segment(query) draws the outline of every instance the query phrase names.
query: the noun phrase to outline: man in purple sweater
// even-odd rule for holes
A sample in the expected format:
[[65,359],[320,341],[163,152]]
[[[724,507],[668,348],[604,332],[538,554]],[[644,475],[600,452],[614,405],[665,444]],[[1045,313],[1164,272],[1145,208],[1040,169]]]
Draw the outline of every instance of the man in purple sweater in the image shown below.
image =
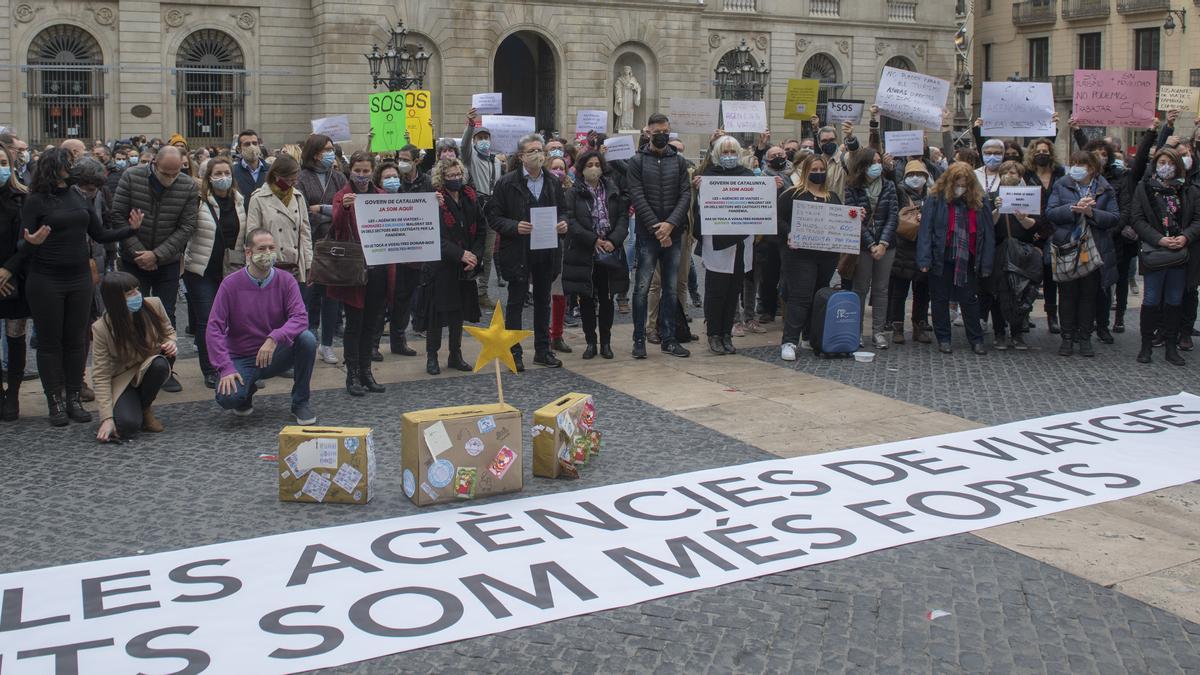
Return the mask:
[[249,233],[245,268],[226,277],[219,286],[210,315],[206,334],[210,360],[220,377],[216,398],[218,404],[240,416],[247,416],[253,412],[253,398],[256,382],[279,375],[291,368],[294,372],[291,411],[299,425],[316,424],[316,417],[310,406],[310,381],[316,353],[316,339],[308,329],[308,317],[298,284],[291,274],[276,274],[277,246],[271,233],[261,227]]

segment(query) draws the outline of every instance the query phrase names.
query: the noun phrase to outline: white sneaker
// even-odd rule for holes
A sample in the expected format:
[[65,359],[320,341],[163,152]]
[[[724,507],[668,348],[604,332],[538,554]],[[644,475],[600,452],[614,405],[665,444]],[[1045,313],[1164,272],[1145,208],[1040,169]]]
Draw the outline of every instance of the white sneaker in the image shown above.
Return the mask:
[[952,325],[956,327],[963,327],[964,325],[963,318],[960,310],[956,310],[953,315]]
[[809,351],[813,350],[811,343],[808,339],[802,339],[800,345],[801,349]]
[[785,361],[796,361],[796,345],[789,343],[782,344],[781,353],[781,358]]
[[875,348],[881,350],[885,350],[889,348],[888,340],[886,335],[882,333],[878,333],[874,335],[874,344]]
[[332,347],[323,345],[318,347],[318,356],[326,364],[336,365],[339,361],[337,356]]

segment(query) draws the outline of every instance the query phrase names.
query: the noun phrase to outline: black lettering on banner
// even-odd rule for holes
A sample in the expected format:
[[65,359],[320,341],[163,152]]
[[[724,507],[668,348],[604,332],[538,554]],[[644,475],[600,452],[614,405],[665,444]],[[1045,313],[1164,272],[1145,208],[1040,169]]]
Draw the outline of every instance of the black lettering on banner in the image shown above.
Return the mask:
[[1029,446],[1023,445],[1015,441],[1000,437],[994,436],[989,438],[998,443],[1002,443],[1011,447],[1039,455],[1046,455],[1050,454],[1049,452]]
[[221,585],[222,589],[212,593],[201,595],[180,595],[174,598],[172,602],[201,602],[218,600],[233,595],[242,588],[242,582],[238,578],[227,576],[190,576],[189,572],[196,568],[213,565],[222,566],[229,562],[229,559],[212,559],[193,562],[178,567],[170,571],[168,576],[172,581],[182,584],[202,584],[209,583]]
[[634,507],[634,501],[647,497],[659,497],[667,495],[667,491],[657,490],[631,493],[623,496],[614,501],[614,506],[621,514],[637,519],[651,521],[669,521],[689,518],[700,513],[699,509],[690,508],[675,514],[662,515],[650,514]]
[[479,517],[461,521],[458,524],[461,528],[487,551],[492,552],[542,543],[545,541],[539,537],[504,543],[500,543],[495,540],[496,535],[508,534],[525,531],[523,527],[519,525],[512,527],[489,530],[482,529],[479,525],[505,520],[511,520],[511,516],[507,514],[498,514],[500,515]]
[[155,601],[136,603],[119,607],[105,608],[104,603],[104,598],[109,596],[150,591],[152,586],[146,585],[109,589],[104,589],[103,584],[110,581],[150,576],[149,570],[140,570],[101,577],[83,579],[81,583],[83,607],[83,619],[98,618],[133,611],[160,607],[160,603]]
[[677,492],[686,496],[695,502],[715,512],[724,512],[728,510],[720,505],[700,495],[688,488],[680,486],[672,488]]
[[[1127,415],[1154,422],[1162,423],[1175,428],[1184,428],[1194,426],[1200,423],[1200,419],[1182,423],[1178,423],[1170,421],[1178,415],[1172,414],[1153,416],[1154,411],[1146,409],[1126,413]],[[1160,409],[1177,412],[1171,408],[1176,408],[1180,406],[1164,406]],[[1197,414],[1192,411],[1178,411],[1179,414]]]
[[715,494],[719,495],[741,507],[751,507],[757,505],[785,501],[787,497],[775,495],[753,500],[744,499],[740,495],[750,492],[762,491],[761,487],[751,485],[735,489],[726,489],[722,484],[745,481],[743,477],[735,476],[726,478],[703,481],[700,484]]
[[[1183,406],[1183,404],[1167,404],[1160,407],[1162,410],[1174,413],[1177,415],[1191,415],[1200,416],[1200,411],[1192,410],[1180,410]],[[1180,426],[1182,427],[1193,426],[1200,423],[1200,419]]]
[[1008,476],[1009,480],[1024,480],[1028,479],[1037,480],[1044,483],[1058,487],[1067,491],[1086,496],[1092,496],[1094,493],[1070,485],[1047,477],[1054,474],[1048,470],[1040,470],[1035,471],[1012,476]]
[[1110,415],[1093,418],[1087,422],[1091,425],[1111,432],[1122,433],[1158,433],[1166,430],[1166,427],[1140,420],[1136,421],[1126,421],[1123,427],[1115,428],[1106,424],[1110,420],[1122,420],[1121,416],[1116,416]]
[[1062,447],[1068,445],[1075,443],[1089,445],[1098,445],[1098,442],[1075,439],[1063,436],[1035,431],[1029,430],[1024,430],[1019,433],[1032,441],[1040,445],[1053,453],[1063,452]]
[[805,514],[795,514],[776,518],[771,525],[778,530],[794,534],[834,535],[838,537],[837,541],[812,543],[809,547],[814,550],[820,550],[835,549],[849,546],[857,542],[857,537],[850,531],[834,527],[799,528],[792,525],[792,521],[798,520],[811,521],[811,515]]
[[867,518],[901,533],[910,533],[914,530],[893,521],[908,517],[916,515],[909,511],[900,511],[884,514],[876,514],[870,509],[891,504],[885,500],[874,500],[872,501],[846,505],[846,508]]
[[1115,441],[1118,439],[1084,428],[1080,428],[1083,423],[1076,421],[1063,423],[1045,427],[1048,430],[1070,430],[1078,433],[1108,441]]
[[23,620],[23,598],[24,588],[17,587],[4,590],[0,606],[0,632],[21,630],[43,625],[70,621],[70,615],[61,615],[29,620]]
[[55,661],[54,671],[55,675],[79,675],[79,651],[115,646],[115,641],[111,638],[107,639],[90,641],[23,651],[18,652],[16,658],[20,660],[52,656]]
[[773,485],[805,485],[811,487],[810,491],[794,491],[789,494],[796,497],[807,496],[820,496],[828,493],[832,490],[829,485],[821,481],[805,479],[786,479],[776,477],[780,475],[794,475],[794,471],[788,470],[770,470],[762,473],[757,478],[762,482]]
[[766,555],[758,554],[752,547],[779,542],[777,538],[769,536],[743,540],[736,540],[731,535],[756,530],[758,526],[751,524],[725,527],[709,530],[704,533],[720,544],[749,561],[757,565],[808,555],[802,548],[798,548]]
[[883,456],[910,467],[932,475],[939,475],[963,470],[967,470],[967,467],[959,465],[940,468],[927,468],[927,465],[946,461],[940,458],[931,456],[919,459],[908,459],[906,456],[916,454],[924,454],[920,450],[909,450],[891,453],[885,453]]
[[[369,634],[384,637],[417,637],[437,633],[454,625],[463,617],[464,609],[461,601],[453,594],[440,589],[413,586],[386,590],[369,595],[355,602],[351,607],[348,614],[351,621],[357,628]],[[370,613],[375,604],[382,600],[402,595],[418,595],[432,599],[440,605],[441,612],[437,619],[425,625],[406,628],[398,628],[383,625],[372,618]],[[414,613],[416,615],[427,616],[426,612]]]
[[1067,500],[1061,498],[1038,494],[1029,491],[1028,486],[1009,480],[1002,480],[996,479],[967,484],[966,487],[981,492],[986,495],[1025,508],[1034,508],[1038,505],[1021,500],[1021,497],[1032,499],[1039,499],[1051,502],[1062,502]]
[[1078,463],[1059,466],[1059,471],[1068,475],[1076,477],[1093,478],[1113,478],[1122,482],[1115,484],[1105,482],[1104,486],[1111,489],[1132,488],[1141,485],[1141,481],[1131,476],[1110,472],[1085,472],[1078,470],[1081,468],[1091,468],[1088,464]]
[[421,541],[419,545],[424,548],[442,547],[442,552],[436,555],[420,558],[402,555],[392,550],[392,543],[399,537],[411,534],[436,534],[440,528],[434,527],[420,527],[394,531],[380,536],[373,541],[371,547],[372,553],[378,558],[387,562],[406,564],[431,564],[451,560],[465,556],[466,552],[458,542],[451,538]]
[[581,501],[576,504],[595,517],[595,519],[543,509],[533,509],[526,512],[527,516],[552,535],[560,539],[571,539],[573,535],[554,522],[555,519],[608,531],[617,531],[627,529],[625,525],[602,509],[587,501]]
[[[956,520],[977,520],[989,518],[999,514],[1001,510],[997,505],[990,501],[972,494],[952,491],[924,491],[909,496],[906,501],[912,507],[929,515]],[[982,510],[975,514],[961,514],[940,510],[925,503],[928,498],[945,497],[965,500],[979,506]]]
[[663,582],[635,563],[637,561],[683,577],[693,579],[700,576],[689,550],[725,572],[737,569],[735,565],[723,559],[689,537],[684,536],[667,540],[665,543],[675,560],[674,564],[660,560],[626,547],[621,547],[604,551],[607,556],[632,575],[649,587],[660,586]]
[[545,610],[554,608],[554,600],[550,582],[551,575],[564,587],[584,601],[595,600],[598,596],[563,568],[555,561],[530,564],[529,569],[534,588],[533,593],[485,574],[473,575],[461,578],[460,582],[473,594],[496,619],[512,617],[512,613],[492,592],[489,587],[532,606]]
[[286,616],[296,613],[309,613],[316,614],[324,609],[324,605],[301,605],[284,608],[270,612],[260,619],[259,626],[262,631],[276,635],[315,635],[321,638],[321,642],[311,647],[303,649],[288,649],[280,647],[270,652],[269,657],[279,659],[296,659],[328,653],[341,645],[344,640],[344,633],[336,627],[321,625],[285,625],[280,621]]
[[[323,544],[310,544],[304,549],[288,582],[287,587],[304,585],[312,574],[327,572],[339,569],[351,568],[363,573],[380,572],[380,568],[341,552]],[[318,554],[322,555],[336,561],[318,566],[314,564]]]
[[[940,445],[939,448],[951,451],[1006,461],[1015,461],[1015,457],[992,444],[989,439],[975,439],[974,443],[984,447],[986,451],[977,450],[948,445]],[[1045,454],[1043,451],[1037,454]]]
[[[887,463],[871,460],[848,460],[840,462],[835,462],[823,465],[827,468],[838,472],[851,478],[872,486],[876,486],[904,480],[909,475],[906,471]],[[846,468],[854,465],[879,468],[887,471],[890,475],[877,478]]]
[[149,645],[150,641],[166,635],[179,635],[188,636],[197,630],[198,626],[174,626],[155,630],[141,634],[131,639],[126,646],[126,653],[132,657],[142,659],[165,659],[169,658],[182,659],[187,662],[186,667],[169,674],[172,675],[197,675],[207,669],[211,663],[211,658],[206,652],[194,649],[180,648],[156,648]]

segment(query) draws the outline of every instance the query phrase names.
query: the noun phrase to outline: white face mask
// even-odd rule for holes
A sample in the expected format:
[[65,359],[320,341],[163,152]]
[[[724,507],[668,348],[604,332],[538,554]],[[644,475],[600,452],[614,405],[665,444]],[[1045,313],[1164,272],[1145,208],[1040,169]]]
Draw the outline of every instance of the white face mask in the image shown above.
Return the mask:
[[1182,159],[1185,169],[1186,170],[1190,170],[1192,166],[1193,161],[1191,155],[1184,155]]
[[954,194],[956,198],[961,198],[966,192],[967,188],[962,186],[956,186],[954,189]]
[[913,175],[905,178],[905,184],[910,188],[914,190],[918,190],[925,186],[926,182],[926,177],[921,175]]

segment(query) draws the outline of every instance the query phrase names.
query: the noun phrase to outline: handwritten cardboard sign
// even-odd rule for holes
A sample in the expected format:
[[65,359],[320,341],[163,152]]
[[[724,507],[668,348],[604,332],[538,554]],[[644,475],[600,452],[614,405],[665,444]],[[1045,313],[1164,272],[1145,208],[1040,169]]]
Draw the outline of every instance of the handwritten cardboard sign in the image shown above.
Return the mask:
[[669,101],[668,113],[672,130],[678,133],[695,133],[707,136],[718,128],[718,119],[720,104],[719,99],[706,99],[674,98]]
[[1053,118],[1055,108],[1051,83],[1027,82],[1006,82],[983,82],[983,95],[980,115],[983,120],[982,133],[986,136],[1055,137],[1057,130]]
[[883,114],[896,119],[918,125],[931,130],[940,130],[942,125],[942,116],[949,92],[950,85],[948,81],[920,73],[885,66],[877,89],[875,103]]
[[1158,71],[1076,70],[1074,77],[1073,116],[1079,124],[1084,125],[1147,128],[1153,126],[1155,115]]
[[820,81],[813,79],[788,79],[784,118],[791,120],[808,120],[816,111]]
[[721,108],[724,130],[729,133],[761,133],[767,130],[768,126],[765,101],[721,101]]
[[1165,111],[1197,111],[1200,94],[1200,88],[1164,85],[1159,88],[1158,97],[1158,109]]

